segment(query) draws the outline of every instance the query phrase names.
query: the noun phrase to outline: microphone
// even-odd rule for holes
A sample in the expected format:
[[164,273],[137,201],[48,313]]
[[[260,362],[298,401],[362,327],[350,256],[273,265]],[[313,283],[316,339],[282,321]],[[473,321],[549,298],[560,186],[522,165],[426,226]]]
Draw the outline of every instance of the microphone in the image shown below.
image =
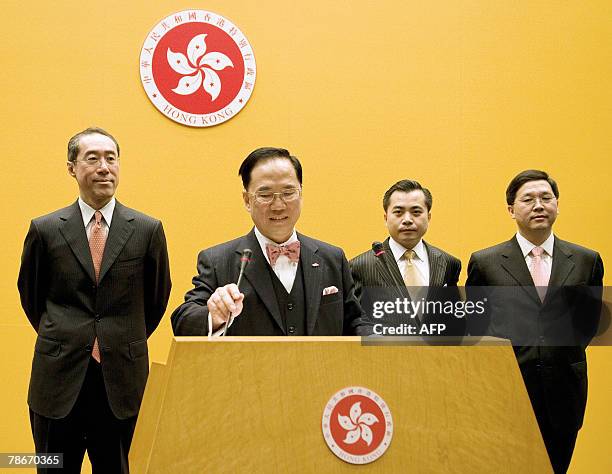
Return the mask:
[[240,259],[241,264],[240,269],[240,270],[237,282],[237,286],[240,287],[240,284],[242,280],[245,269],[247,265],[250,261],[252,254],[252,253],[251,249],[246,248],[242,251],[242,255]]
[[389,268],[384,258],[386,252],[382,243],[378,241],[374,241],[372,244],[372,251],[379,261],[387,275],[395,284],[399,288],[406,286],[403,281],[398,280],[391,270]]
[[382,243],[378,241],[374,241],[372,244],[372,249],[376,257],[380,257],[385,254],[385,251]]
[[[239,289],[244,273],[245,269],[247,265],[250,261],[252,254],[252,249],[245,248],[242,252],[240,260],[241,264],[240,265],[240,270],[236,285]],[[235,317],[231,314],[220,336],[225,336]]]

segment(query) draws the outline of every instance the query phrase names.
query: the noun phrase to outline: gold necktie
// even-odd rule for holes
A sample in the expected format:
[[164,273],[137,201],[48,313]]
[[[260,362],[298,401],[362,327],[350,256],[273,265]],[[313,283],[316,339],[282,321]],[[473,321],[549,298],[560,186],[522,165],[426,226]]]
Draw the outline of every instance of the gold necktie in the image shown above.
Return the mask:
[[404,253],[404,257],[406,264],[403,279],[409,293],[413,301],[419,299],[422,287],[425,285],[421,274],[414,263],[414,259],[416,256],[415,250],[408,250]]

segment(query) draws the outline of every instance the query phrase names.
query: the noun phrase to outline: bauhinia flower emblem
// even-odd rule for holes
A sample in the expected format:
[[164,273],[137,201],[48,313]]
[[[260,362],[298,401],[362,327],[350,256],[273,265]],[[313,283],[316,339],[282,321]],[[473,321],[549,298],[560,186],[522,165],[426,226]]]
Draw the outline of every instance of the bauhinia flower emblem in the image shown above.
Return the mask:
[[351,406],[349,416],[345,416],[338,414],[338,422],[343,429],[348,431],[343,442],[349,444],[354,444],[360,439],[364,440],[368,446],[372,443],[373,437],[371,426],[379,421],[377,417],[370,413],[362,413],[361,406],[361,402],[356,402]]
[[182,95],[189,95],[195,93],[200,86],[211,96],[213,101],[218,97],[221,91],[221,81],[216,71],[222,70],[227,67],[233,67],[233,64],[229,57],[222,53],[218,52],[212,52],[206,53],[207,47],[205,41],[207,34],[200,34],[192,38],[187,47],[187,57],[183,54],[179,52],[173,52],[168,47],[167,54],[168,63],[172,69],[183,76],[180,80],[176,88],[171,90],[176,93]]

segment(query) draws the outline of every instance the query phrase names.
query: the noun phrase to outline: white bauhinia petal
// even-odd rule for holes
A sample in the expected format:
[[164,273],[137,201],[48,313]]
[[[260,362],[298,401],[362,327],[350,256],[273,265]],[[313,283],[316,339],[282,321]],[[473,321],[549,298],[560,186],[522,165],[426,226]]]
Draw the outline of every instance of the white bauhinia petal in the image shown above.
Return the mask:
[[352,421],[354,424],[358,424],[358,419],[361,414],[361,410],[360,403],[362,402],[356,402],[351,406],[350,413],[350,417]]
[[205,54],[206,50],[206,46],[205,39],[208,34],[200,34],[191,39],[188,45],[187,50],[187,54],[190,61],[193,66],[197,65],[201,57]]
[[213,69],[218,71],[223,69],[227,67],[233,67],[233,64],[229,57],[222,53],[216,52],[212,52],[203,56],[200,61],[199,66],[207,66]]
[[171,90],[174,92],[181,95],[188,95],[196,92],[202,83],[202,75],[199,70],[196,75],[192,76],[185,76],[181,78],[176,88]]
[[216,72],[211,69],[207,68],[202,68],[205,74],[203,83],[203,87],[205,91],[211,95],[213,101],[217,99],[221,91],[221,81],[219,77]]
[[186,56],[181,53],[176,53],[168,49],[167,52],[167,59],[168,63],[173,70],[182,75],[187,75],[192,74],[197,70],[190,66],[187,60]]
[[373,438],[373,434],[371,429],[367,426],[363,425],[360,426],[361,430],[361,438],[366,442],[368,446],[372,443]]
[[370,426],[379,421],[377,417],[374,415],[370,413],[365,413],[360,416],[358,420],[358,424],[365,424],[369,426]]
[[352,430],[356,429],[356,425],[354,425],[351,421],[349,417],[341,415],[338,415],[338,421],[341,427],[345,430]]
[[343,442],[347,444],[353,444],[359,440],[360,436],[360,429],[358,426],[357,429],[348,432]]

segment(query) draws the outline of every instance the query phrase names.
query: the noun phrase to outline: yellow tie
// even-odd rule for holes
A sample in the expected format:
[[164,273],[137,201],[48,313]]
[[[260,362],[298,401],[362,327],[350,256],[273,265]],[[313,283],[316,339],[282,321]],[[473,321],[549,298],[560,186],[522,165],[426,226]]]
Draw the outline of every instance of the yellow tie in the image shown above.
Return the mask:
[[414,263],[414,259],[416,256],[415,250],[408,250],[404,253],[404,257],[406,264],[403,279],[412,300],[415,300],[419,299],[421,291],[421,287],[425,285],[421,274]]

